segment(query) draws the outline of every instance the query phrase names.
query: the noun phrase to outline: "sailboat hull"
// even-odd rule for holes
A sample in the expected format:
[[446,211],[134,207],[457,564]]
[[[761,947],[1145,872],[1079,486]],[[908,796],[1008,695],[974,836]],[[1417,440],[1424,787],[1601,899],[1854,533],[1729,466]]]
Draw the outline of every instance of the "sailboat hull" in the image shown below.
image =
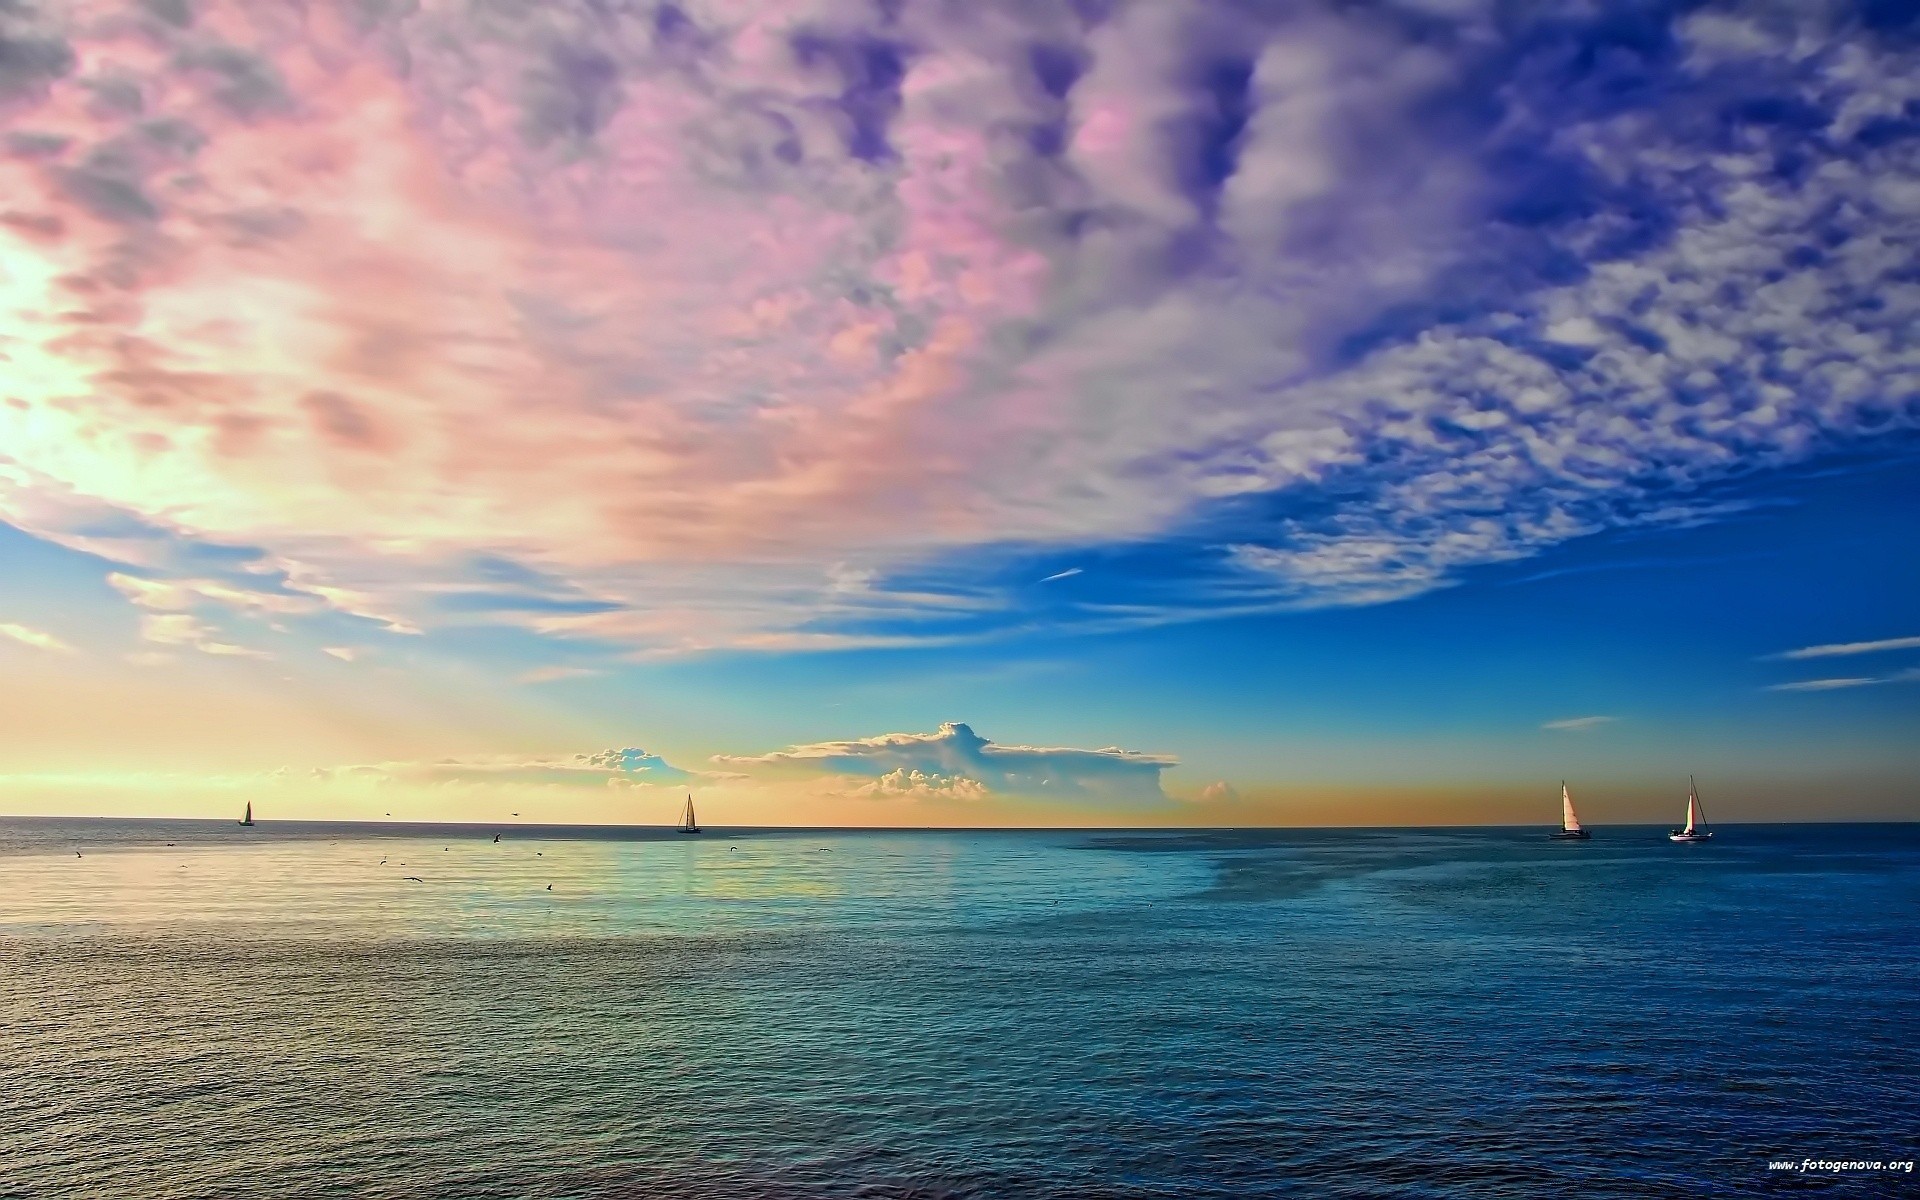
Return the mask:
[[1674,831],[1669,833],[1669,840],[1678,843],[1685,843],[1704,842],[1710,840],[1713,836],[1713,832],[1696,832]]
[[1591,834],[1584,829],[1571,831],[1563,829],[1547,834],[1550,840],[1591,840]]

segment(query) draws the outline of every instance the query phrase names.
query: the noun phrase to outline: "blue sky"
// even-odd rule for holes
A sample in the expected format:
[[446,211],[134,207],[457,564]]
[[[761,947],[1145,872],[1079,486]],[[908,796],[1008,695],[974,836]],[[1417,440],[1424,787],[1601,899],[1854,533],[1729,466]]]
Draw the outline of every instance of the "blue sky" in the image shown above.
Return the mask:
[[372,14],[215,0],[181,9],[23,4],[0,18],[6,394],[0,408],[0,653],[16,735],[0,752],[18,807],[176,812],[269,775],[301,814],[412,806],[443,817],[548,788],[557,813],[618,820],[652,789],[698,787],[745,819],[860,821],[1502,819],[1565,774],[1614,790],[1641,816],[1689,770],[1728,784],[1735,816],[1913,815],[1919,647],[1783,654],[1920,637],[1913,472],[1920,384],[1920,16],[1890,3],[1041,3],[958,8],[860,0],[589,4]]

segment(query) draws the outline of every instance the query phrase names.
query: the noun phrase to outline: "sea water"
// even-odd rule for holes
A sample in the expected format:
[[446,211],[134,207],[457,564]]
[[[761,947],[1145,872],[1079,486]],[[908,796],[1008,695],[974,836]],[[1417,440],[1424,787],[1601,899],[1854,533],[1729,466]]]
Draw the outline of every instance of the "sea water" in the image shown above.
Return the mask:
[[1920,1146],[1915,1044],[1920,1031],[1920,826],[1727,826],[1706,846],[1673,845],[1655,828],[1600,828],[1590,843],[1551,843],[1537,830],[1169,832],[866,832],[609,830],[5,819],[0,831],[0,1196],[134,1197],[1072,1198],[1323,1196],[1738,1196],[1801,1188],[1841,1195],[1920,1194],[1909,1173],[1801,1169],[1802,1160],[1911,1161]]

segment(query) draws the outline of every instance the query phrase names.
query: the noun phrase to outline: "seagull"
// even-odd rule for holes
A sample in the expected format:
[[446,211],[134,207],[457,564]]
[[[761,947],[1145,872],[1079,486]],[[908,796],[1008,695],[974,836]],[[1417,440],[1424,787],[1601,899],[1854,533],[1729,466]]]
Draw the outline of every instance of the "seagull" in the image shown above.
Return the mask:
[[500,842],[501,835],[497,833],[493,837],[493,842],[496,843]]
[[422,882],[426,882],[419,877],[410,876],[405,878],[411,881]]
[[546,890],[552,891],[552,884],[546,885]]
[[76,858],[82,858],[84,857],[82,853],[76,850]]

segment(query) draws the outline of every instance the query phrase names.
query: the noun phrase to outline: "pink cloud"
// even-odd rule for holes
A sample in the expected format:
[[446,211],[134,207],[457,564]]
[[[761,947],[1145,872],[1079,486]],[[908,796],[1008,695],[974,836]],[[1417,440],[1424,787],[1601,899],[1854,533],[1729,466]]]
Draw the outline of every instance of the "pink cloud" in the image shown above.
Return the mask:
[[[0,327],[8,371],[0,406],[0,520],[166,577],[166,537],[259,548],[261,573],[330,608],[417,631],[480,556],[514,560],[607,612],[508,618],[554,634],[660,647],[873,645],[912,635],[822,631],[820,620],[938,610],[952,599],[839,588],[836,563],[886,575],[966,546],[1120,540],[1157,534],[1211,498],[1284,487],[1355,459],[1364,436],[1399,436],[1377,407],[1391,395],[1410,429],[1459,405],[1449,382],[1485,365],[1462,337],[1381,351],[1342,387],[1314,375],[1342,334],[1430,287],[1485,201],[1477,151],[1418,120],[1490,34],[1462,7],[1458,45],[1336,7],[1258,20],[1205,3],[1142,3],[1090,23],[1067,4],[966,11],[805,0],[716,0],[691,13],[698,37],[667,37],[648,13],[572,0],[514,7],[427,0],[380,14],[345,0],[197,0],[183,24],[127,0],[74,0],[30,19],[44,67],[8,85],[0,181]],[[1339,575],[1394,539],[1362,519],[1233,561],[1302,584]],[[1195,185],[1190,128],[1222,114],[1195,70],[1233,58],[1250,74],[1231,178]],[[1460,540],[1418,583],[1507,550],[1491,536]],[[1547,414],[1587,419],[1546,381],[1519,381]],[[1543,516],[1512,551],[1591,527]],[[1544,302],[1576,313],[1607,308],[1597,284]],[[1033,63],[1046,46],[1076,66],[1050,82]],[[796,35],[858,53],[799,54]]]

